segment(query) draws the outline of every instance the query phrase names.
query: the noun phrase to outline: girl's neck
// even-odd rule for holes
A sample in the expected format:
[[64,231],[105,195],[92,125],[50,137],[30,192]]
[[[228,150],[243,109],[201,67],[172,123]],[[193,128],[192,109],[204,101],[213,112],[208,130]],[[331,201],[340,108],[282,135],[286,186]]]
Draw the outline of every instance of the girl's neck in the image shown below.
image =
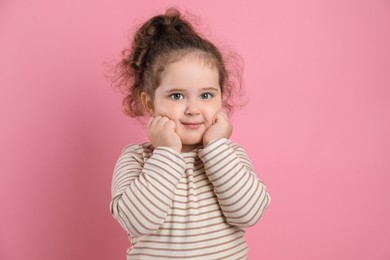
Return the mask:
[[194,144],[192,145],[182,145],[182,147],[181,152],[183,153],[192,151],[199,147],[201,147],[201,144]]

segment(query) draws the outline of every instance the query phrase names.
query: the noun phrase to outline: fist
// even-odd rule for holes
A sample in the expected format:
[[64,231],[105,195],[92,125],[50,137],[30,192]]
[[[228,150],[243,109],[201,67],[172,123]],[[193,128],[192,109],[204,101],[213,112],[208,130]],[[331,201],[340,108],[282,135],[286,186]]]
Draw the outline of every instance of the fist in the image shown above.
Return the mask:
[[163,116],[150,117],[147,127],[147,134],[150,141],[154,147],[169,147],[179,152],[181,151],[182,147],[182,143],[180,138],[176,132],[176,123],[172,120],[167,117]]
[[229,119],[225,113],[224,112],[220,112],[215,115],[212,125],[209,126],[205,132],[203,136],[203,145],[205,146],[209,144],[211,142],[218,139],[225,138],[230,138],[233,128],[231,123]]

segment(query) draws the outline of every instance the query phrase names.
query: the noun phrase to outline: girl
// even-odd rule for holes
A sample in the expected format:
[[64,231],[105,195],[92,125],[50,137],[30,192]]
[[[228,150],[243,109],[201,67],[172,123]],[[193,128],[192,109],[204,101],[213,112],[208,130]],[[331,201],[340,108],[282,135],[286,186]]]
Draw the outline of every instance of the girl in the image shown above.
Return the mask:
[[114,172],[112,183],[111,213],[126,231],[133,247],[127,251],[127,259],[246,259],[248,247],[244,237],[244,228],[254,225],[260,218],[271,201],[263,183],[257,179],[250,161],[243,148],[228,139],[232,133],[232,124],[222,109],[228,109],[232,106],[227,99],[231,91],[227,84],[228,74],[220,52],[211,42],[201,37],[181,15],[178,11],[170,9],[164,14],[151,18],[136,32],[131,48],[123,52],[124,56],[121,62],[119,79],[122,84],[129,87],[129,94],[124,100],[125,109],[130,116],[135,117],[148,115],[147,134],[150,142],[127,146],[119,157]]

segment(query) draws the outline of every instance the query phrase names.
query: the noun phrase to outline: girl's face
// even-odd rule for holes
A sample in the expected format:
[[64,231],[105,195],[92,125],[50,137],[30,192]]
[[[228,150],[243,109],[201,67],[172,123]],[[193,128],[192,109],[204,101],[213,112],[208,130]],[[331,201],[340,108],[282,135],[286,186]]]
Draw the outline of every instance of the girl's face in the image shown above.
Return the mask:
[[153,103],[152,116],[162,115],[176,122],[176,132],[179,136],[182,142],[183,150],[190,150],[202,143],[202,137],[206,130],[213,122],[215,115],[222,110],[222,95],[219,83],[219,77],[217,68],[201,60],[201,58],[192,56],[185,56],[179,61],[169,64],[161,76],[161,83],[156,89]]

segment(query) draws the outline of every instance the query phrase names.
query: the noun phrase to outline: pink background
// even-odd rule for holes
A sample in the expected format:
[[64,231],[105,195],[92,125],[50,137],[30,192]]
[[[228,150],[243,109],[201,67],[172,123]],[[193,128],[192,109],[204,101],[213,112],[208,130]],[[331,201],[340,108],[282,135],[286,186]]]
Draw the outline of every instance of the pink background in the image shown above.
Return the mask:
[[121,96],[112,90],[103,73],[108,69],[104,64],[118,57],[134,24],[163,11],[170,3],[187,9],[199,17],[200,29],[214,40],[236,50],[245,60],[244,76],[249,102],[245,108],[236,112],[233,117],[235,131],[232,139],[242,144],[250,155],[259,176],[267,185],[272,197],[270,208],[258,225],[247,230],[247,238],[250,245],[249,259],[383,260],[390,259],[390,3],[386,0],[268,1],[153,1],[95,0],[61,1],[39,0],[32,1],[0,0],[0,7],[0,244],[0,259],[9,260],[29,259],[44,260],[125,259],[125,251],[129,244],[125,234],[109,213],[110,189],[113,166],[125,144],[146,141],[142,126],[121,114]]

